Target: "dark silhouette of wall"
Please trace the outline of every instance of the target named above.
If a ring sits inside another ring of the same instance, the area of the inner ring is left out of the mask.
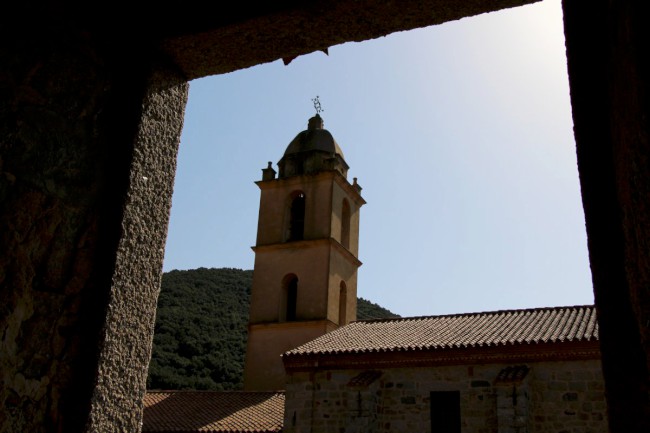
[[[649,31],[636,2],[597,2],[585,8],[569,0],[564,0],[564,15],[570,89],[583,205],[585,213],[590,263],[597,309],[611,431],[616,432],[635,432],[650,431],[649,371],[650,359],[650,155],[648,104],[649,100],[648,87],[650,77],[648,67]]]
[[[146,0],[135,5],[119,2],[91,4],[64,0],[49,2],[28,0],[3,7],[0,29],[0,348],[0,431],[64,432],[98,431],[139,431],[178,145],[189,81],[315,51],[348,41],[360,41],[530,2],[512,0],[406,0],[395,3],[364,0],[275,1],[256,8],[247,3],[221,3],[223,11],[206,10],[205,3],[189,0],[180,7],[168,7]],[[648,32],[640,5],[631,0],[583,2],[564,0],[565,31],[575,133],[592,274],[601,330],[601,348],[612,432],[650,432],[650,401],[648,393],[650,341],[650,172],[648,128]]]

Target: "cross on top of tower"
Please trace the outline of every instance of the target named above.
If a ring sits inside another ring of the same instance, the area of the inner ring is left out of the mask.
[[[316,97],[312,99],[313,104],[317,114],[320,114],[323,110],[321,104],[319,100],[319,96],[317,95]]]

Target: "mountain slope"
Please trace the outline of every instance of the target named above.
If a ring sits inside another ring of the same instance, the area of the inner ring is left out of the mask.
[[[224,390],[241,389],[243,382],[243,368],[246,346],[249,302],[253,271],[230,268],[200,268],[192,270],[181,271],[175,270],[163,274],[161,292],[159,296],[152,355],[147,383],[148,389],[201,389]],[[358,298],[357,319],[400,317],[388,310],[363,298]]]

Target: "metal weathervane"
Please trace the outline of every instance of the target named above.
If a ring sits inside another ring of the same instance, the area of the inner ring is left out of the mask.
[[[317,95],[316,97],[312,99],[313,104],[317,114],[319,114],[324,111],[319,100],[319,96]]]

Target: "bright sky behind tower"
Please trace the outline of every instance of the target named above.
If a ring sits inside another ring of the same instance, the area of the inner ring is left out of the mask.
[[[544,0],[539,3],[392,35],[360,43],[348,43],[296,58],[286,67],[281,60],[239,71],[192,81],[178,160],[164,270],[221,267],[253,269],[260,190],[255,184],[269,160],[276,167],[290,141],[307,126],[308,119],[316,113],[311,100],[319,95],[325,126],[340,144],[349,165],[348,180],[357,177],[367,204],[361,208],[358,284],[358,295],[403,316],[412,316],[593,303],[593,298],[573,134],[560,0]]]

